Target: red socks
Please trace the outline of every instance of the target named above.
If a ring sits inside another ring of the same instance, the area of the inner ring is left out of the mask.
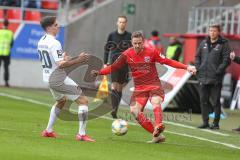
[[[154,127],[152,123],[143,113],[144,112],[140,112],[137,117],[136,119],[141,126],[146,130],[151,133],[153,133],[154,129]],[[163,118],[163,114],[161,106],[154,106],[153,113],[154,111],[154,116],[155,126],[157,126],[162,123]]]
[[[140,112],[137,117],[136,119],[141,126],[146,130],[151,133],[153,133],[154,129],[154,127],[151,121],[148,119],[146,117],[143,113],[144,112]]]
[[[163,115],[162,109],[161,106],[154,106],[153,113],[154,111],[155,124],[156,126],[161,123],[162,123]]]

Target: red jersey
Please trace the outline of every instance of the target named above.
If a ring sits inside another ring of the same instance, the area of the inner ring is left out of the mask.
[[[128,64],[129,67],[134,81],[135,86],[147,86],[152,85],[156,86],[161,86],[157,71],[155,64],[157,62],[161,64],[165,64],[176,68],[186,69],[187,67],[186,65],[176,61],[160,56],[159,51],[153,48],[149,47],[144,47],[142,51],[141,52],[137,54],[134,49],[133,47],[132,47],[123,52],[115,62],[111,65],[105,68],[101,69],[99,73],[102,75],[105,75],[110,73],[116,71],[126,64]]]

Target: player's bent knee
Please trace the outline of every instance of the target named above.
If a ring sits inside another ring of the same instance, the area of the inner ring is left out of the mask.
[[[80,105],[87,105],[88,103],[88,98],[85,96],[80,96],[76,101],[77,104]]]
[[[132,113],[134,117],[138,117],[137,116],[141,111],[141,109],[139,107],[135,106],[131,106],[130,109],[131,114]]]
[[[63,108],[66,102],[66,97],[64,97],[59,100],[57,100],[57,102],[56,106],[61,109]]]
[[[151,104],[156,105],[160,105],[162,101],[162,98],[159,96],[153,96],[151,99]]]

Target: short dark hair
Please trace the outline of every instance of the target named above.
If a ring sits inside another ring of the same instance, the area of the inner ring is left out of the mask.
[[[159,34],[160,33],[156,30],[154,30],[151,32],[152,36],[158,36]]]
[[[140,38],[144,39],[143,33],[140,31],[134,31],[132,34],[131,39],[136,38]]]
[[[46,31],[46,28],[53,25],[54,24],[56,20],[56,16],[45,16],[45,18],[44,16],[40,22],[42,28]]]
[[[122,18],[124,18],[126,21],[127,23],[128,20],[126,16],[122,15],[120,15],[120,17],[119,15],[117,19]]]
[[[6,27],[8,27],[9,23],[8,19],[4,19],[3,25]]]
[[[213,24],[209,25],[209,28],[217,28],[220,33],[221,31],[221,25],[219,24]]]

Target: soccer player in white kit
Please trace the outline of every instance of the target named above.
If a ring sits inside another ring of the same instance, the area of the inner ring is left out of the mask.
[[[59,25],[56,20],[56,16],[46,16],[40,21],[41,25],[45,32],[45,35],[39,40],[38,45],[38,51],[40,59],[42,63],[43,71],[43,80],[48,86],[56,102],[53,106],[51,110],[48,124],[46,128],[42,133],[42,137],[51,137],[56,138],[57,136],[53,130],[53,126],[56,119],[58,115],[59,115],[67,100],[71,100],[76,102],[78,106],[79,127],[79,131],[75,139],[81,141],[85,141],[96,142],[86,134],[86,128],[88,109],[88,101],[87,97],[83,95],[81,89],[79,93],[79,87],[73,80],[66,76],[64,76],[65,72],[64,69],[80,63],[86,62],[89,58],[89,54],[85,53],[80,53],[78,57],[70,58],[67,54],[62,51],[62,47],[59,41],[55,39],[55,37],[59,31]],[[54,81],[54,74],[58,73],[63,74],[63,79],[56,77],[55,78],[56,81]],[[70,90],[70,92],[67,92],[66,87]],[[54,83],[59,83],[55,86]],[[69,86],[73,87],[69,89],[68,85]],[[79,94],[72,94],[77,93]]]

